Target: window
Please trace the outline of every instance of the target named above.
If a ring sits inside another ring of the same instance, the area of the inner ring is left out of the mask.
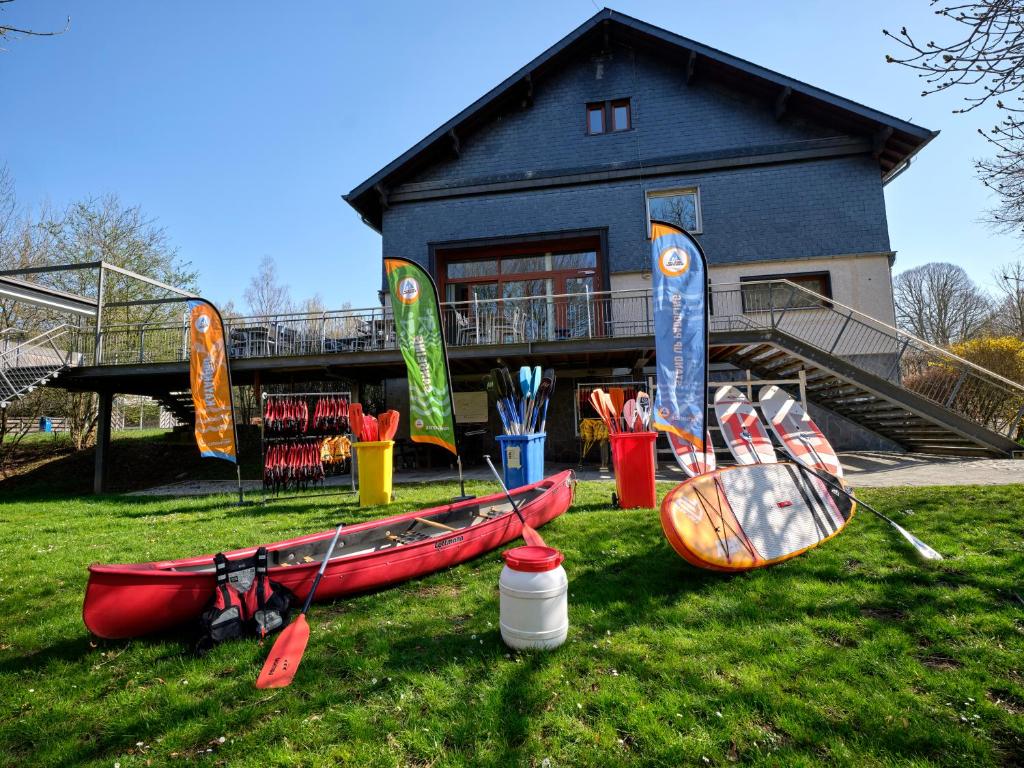
[[[602,134],[608,132],[618,132],[630,130],[632,126],[631,117],[630,101],[628,98],[609,101],[588,103],[586,107],[587,123],[587,133],[591,135]]]
[[[481,247],[438,250],[436,256],[439,270],[440,288],[445,301],[476,331],[477,327],[486,328],[495,315],[509,317],[520,311],[525,316],[525,340],[553,340],[599,333],[602,327],[596,318],[599,312],[585,295],[602,290],[600,240],[596,237],[575,237],[558,240],[503,244]]]
[[[771,281],[786,280],[825,298],[832,298],[830,272],[821,272],[763,275],[740,278],[742,307],[744,313],[775,311],[796,309],[831,308],[831,303],[817,298],[804,291],[794,289],[787,285]]]
[[[694,188],[682,189],[654,190],[647,193],[648,216],[650,220],[657,220],[672,224],[692,234],[700,233],[702,229],[698,189]]]
[[[630,103],[628,99],[611,102],[612,128],[613,131],[621,131],[628,130],[631,126]]]

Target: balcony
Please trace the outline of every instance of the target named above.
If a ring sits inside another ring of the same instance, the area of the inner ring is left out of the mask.
[[[1024,387],[867,315],[789,282],[772,280],[713,286],[710,298],[711,348],[736,348],[772,337],[784,346],[812,349],[884,379],[1004,435],[1016,435],[1024,417]],[[499,356],[504,348],[530,355],[557,348],[561,354],[593,349],[650,350],[653,346],[652,296],[649,290],[569,294],[442,304],[441,315],[446,342],[458,356]],[[337,354],[396,351],[394,319],[387,308],[375,307],[313,314],[284,314],[260,317],[235,317],[225,320],[229,355],[234,361],[307,357],[319,359]],[[133,366],[155,363],[182,363],[188,359],[188,327],[184,315],[180,323],[105,327],[99,335],[96,358],[101,366]]]

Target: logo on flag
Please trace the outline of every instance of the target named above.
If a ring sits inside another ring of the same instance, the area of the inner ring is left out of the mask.
[[[661,252],[658,259],[658,266],[660,271],[667,277],[676,277],[686,272],[690,265],[690,255],[684,250],[678,247],[670,246]]]
[[[414,303],[418,300],[420,293],[420,287],[418,282],[414,277],[406,276],[399,281],[397,288],[397,297],[404,305],[410,305]]]

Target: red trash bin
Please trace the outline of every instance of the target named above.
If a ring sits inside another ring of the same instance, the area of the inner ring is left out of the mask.
[[[610,435],[613,464],[618,502],[618,506],[623,509],[638,508],[657,508],[657,498],[655,480],[655,444],[657,432],[614,433]]]

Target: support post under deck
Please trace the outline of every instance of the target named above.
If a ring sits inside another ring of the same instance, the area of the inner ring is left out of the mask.
[[[94,472],[94,483],[93,487],[94,493],[99,494],[104,492],[106,483],[107,469],[106,465],[110,450],[111,422],[113,398],[113,393],[108,391],[98,392],[99,397]]]

